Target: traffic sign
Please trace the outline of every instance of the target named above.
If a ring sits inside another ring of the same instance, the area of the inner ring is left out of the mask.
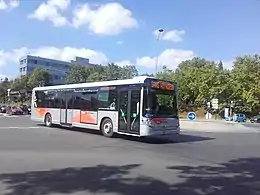
[[[218,103],[219,103],[218,99],[213,99],[212,102],[212,108],[214,109],[218,109]]]
[[[196,118],[196,113],[194,112],[189,112],[188,115],[188,119],[191,120],[195,120]]]

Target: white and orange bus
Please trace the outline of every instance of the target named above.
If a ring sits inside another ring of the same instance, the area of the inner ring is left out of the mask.
[[[103,135],[107,137],[112,137],[115,133],[142,137],[147,136],[161,137],[178,135],[180,131],[177,104],[177,85],[176,83],[153,78],[144,76],[139,76],[132,79],[97,82],[40,87],[34,88],[32,94],[32,101],[31,120],[42,122],[49,127],[54,124],[69,127],[77,127],[102,131]]]

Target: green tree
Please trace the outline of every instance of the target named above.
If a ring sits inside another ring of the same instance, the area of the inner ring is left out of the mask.
[[[206,99],[210,99],[217,98],[222,100],[220,101],[227,101],[223,98],[225,98],[231,93],[227,90],[231,89],[228,87],[229,79],[229,72],[226,70],[221,70],[215,62],[206,60],[206,59],[197,57],[190,60],[185,61],[181,62],[175,72],[175,76],[179,86],[179,98],[184,105],[186,102],[186,100],[201,105]]]
[[[30,87],[30,89],[34,88],[34,87],[50,85],[51,84],[50,80],[51,81],[50,75],[46,70],[38,68],[37,67],[29,77],[28,82],[28,87]]]
[[[131,65],[126,65],[122,67],[121,72],[122,70],[122,75],[121,79],[130,79],[136,76],[138,76],[138,72],[135,66]]]
[[[223,70],[224,69],[222,61],[221,60],[218,64],[218,66],[219,70]]]
[[[176,81],[175,74],[175,72],[174,71],[167,68],[167,66],[163,66],[162,71],[157,73],[156,77],[160,79],[171,81]]]
[[[5,103],[7,100],[7,90],[10,88],[11,82],[6,76],[5,79],[2,80],[0,84],[0,101],[1,103]]]
[[[69,74],[66,79],[67,83],[82,83],[87,82],[104,81],[133,78],[134,76],[138,75],[138,71],[136,70],[135,66],[128,65],[121,67],[113,63],[111,63],[106,66],[98,65],[92,66],[94,67],[78,66],[73,66],[70,73]]]
[[[14,79],[12,83],[11,84],[11,89],[15,91],[26,90],[26,91],[31,90],[31,89],[28,82],[29,80],[29,76],[25,75],[24,75],[19,78]]]
[[[71,68],[70,73],[67,75],[66,82],[70,84],[75,83],[82,83],[86,82],[89,75],[90,75],[90,71],[85,66],[77,65],[73,65]]]
[[[245,55],[247,56],[237,57],[235,61],[233,68],[231,72],[231,77],[233,88],[232,98],[235,102],[239,102],[240,101],[244,102],[243,106],[238,107],[239,111],[252,112],[257,112],[260,108],[260,56],[258,55]]]

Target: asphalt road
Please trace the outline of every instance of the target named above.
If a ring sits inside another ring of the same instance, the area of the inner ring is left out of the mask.
[[[141,140],[134,138],[119,137],[111,139],[103,137],[97,133],[83,132],[79,130],[70,130],[58,128],[47,128],[30,121],[28,117],[0,117],[0,195],[59,195],[63,194],[84,195],[94,194],[103,195],[148,195],[152,194],[165,195],[173,194],[196,195],[208,194],[213,195],[219,194],[238,195],[260,194],[260,133],[198,133],[184,132],[179,143],[167,141]]]

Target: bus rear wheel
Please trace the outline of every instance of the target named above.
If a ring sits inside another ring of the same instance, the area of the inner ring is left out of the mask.
[[[45,121],[45,126],[50,127],[52,126],[52,120],[51,113],[50,115],[49,113],[45,115],[45,118],[44,123]]]
[[[111,120],[112,119],[105,118],[107,119],[104,119],[101,125],[101,129],[102,133],[105,137],[113,137],[114,134],[113,129],[113,124]]]

